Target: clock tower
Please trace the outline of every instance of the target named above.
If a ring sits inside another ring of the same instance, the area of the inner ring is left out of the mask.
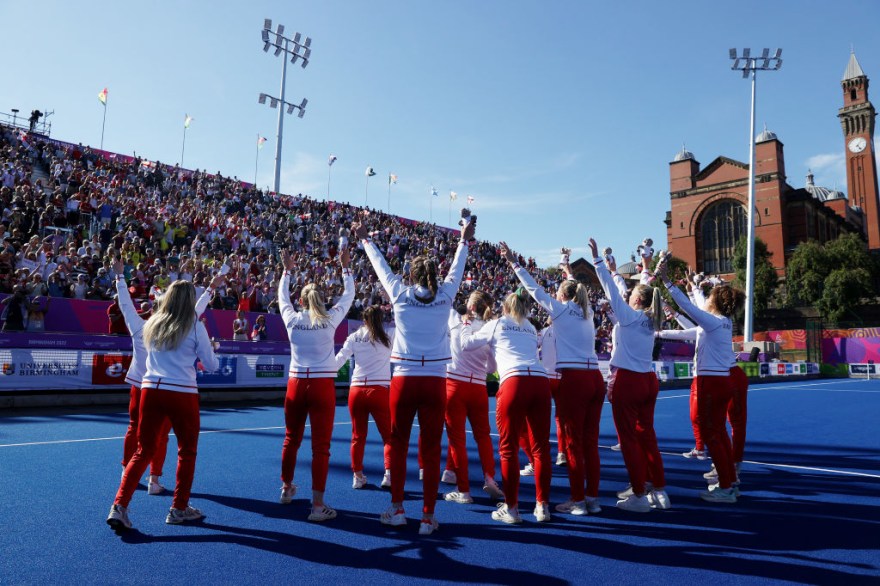
[[[850,206],[856,206],[862,210],[864,221],[864,229],[870,250],[880,249],[880,205],[878,205],[878,180],[873,137],[876,112],[868,97],[868,80],[860,66],[854,53],[852,52],[841,83],[844,96],[844,106],[839,111],[838,116],[841,122],[845,143],[847,183],[847,191]]]

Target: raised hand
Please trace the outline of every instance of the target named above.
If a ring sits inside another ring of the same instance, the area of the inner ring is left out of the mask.
[[[588,242],[588,246],[590,249],[593,258],[598,258],[598,246],[595,240],[591,237]]]
[[[348,269],[350,265],[351,260],[350,253],[347,246],[341,248],[339,256],[340,262],[344,269]]]
[[[462,231],[462,240],[466,241],[466,242],[474,239],[475,233],[476,224],[472,216],[471,218],[464,227]]]
[[[112,266],[112,270],[114,271],[115,275],[124,275],[124,264],[120,256],[115,258]]]
[[[361,240],[369,237],[369,233],[365,225],[360,222],[355,222],[352,226],[352,230],[356,238],[359,240]]]
[[[285,269],[289,271],[292,271],[295,265],[293,258],[292,258],[288,249],[283,249],[281,252],[281,257],[282,263]]]
[[[517,260],[515,256],[512,252],[509,247],[504,241],[499,243],[499,250],[501,254],[508,262],[512,264],[516,264]]]

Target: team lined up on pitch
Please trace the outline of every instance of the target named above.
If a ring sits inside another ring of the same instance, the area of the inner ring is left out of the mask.
[[[572,278],[566,257],[561,264],[567,278],[552,294],[540,287],[503,241],[499,249],[521,286],[502,299],[500,316],[493,317],[493,299],[483,291],[473,291],[461,311],[454,306],[477,223],[465,210],[461,238],[446,276],[441,280],[435,259],[422,255],[411,260],[408,278],[394,274],[364,225],[355,222],[351,230],[391,302],[395,327],[387,327],[379,305],[364,312],[364,326],[349,336],[340,352],[334,355],[334,333],[353,301],[355,289],[347,237],[339,242],[344,292],[328,310],[322,290],[312,283],[299,290],[299,311],[291,301],[290,278],[294,263],[286,251],[280,256],[285,268],[278,290],[279,305],[292,350],[284,409],[286,430],[282,450],[280,504],[290,504],[296,493],[295,472],[307,418],[311,425],[312,495],[308,520],[322,523],[338,516],[325,500],[335,405],[334,378],[344,362],[355,356],[350,392],[352,487],[366,486],[363,462],[368,417],[373,416],[385,446],[382,486],[390,488],[390,506],[378,516],[383,525],[407,525],[404,501],[407,455],[414,418],[419,416],[419,456],[424,498],[418,533],[427,536],[439,528],[435,508],[441,476],[441,440],[445,424],[450,444],[444,479],[458,485],[443,498],[451,503],[471,503],[464,421],[469,419],[479,451],[484,490],[499,502],[491,519],[508,524],[521,523],[519,491],[521,446],[530,461],[524,472],[536,475],[534,517],[537,522],[549,521],[551,400],[556,403],[560,458],[567,463],[571,498],[555,506],[555,512],[575,515],[600,514],[599,422],[605,398],[609,400],[630,485],[618,493],[617,508],[638,513],[671,508],[652,419],[660,385],[652,366],[652,352],[658,336],[697,339],[696,364],[691,413],[697,445],[688,455],[704,456],[707,446],[715,465],[705,476],[711,486],[699,495],[709,502],[736,503],[745,421],[745,380],[733,357],[731,317],[742,302],[742,293],[721,283],[704,296],[688,279],[689,297],[668,278],[668,256],[661,253],[653,274],[647,269],[654,252],[646,246],[640,283],[629,291],[610,254],[601,254],[591,238],[589,248],[614,321],[610,378],[603,380],[595,350],[596,331],[587,288]],[[205,517],[189,503],[199,434],[199,408],[194,361],[216,370],[218,361],[200,316],[213,289],[223,282],[219,275],[198,301],[192,284],[177,280],[162,297],[152,318],[145,322],[136,313],[117,260],[117,291],[133,343],[132,365],[126,380],[131,384],[130,427],[126,437],[122,481],[106,522],[117,531],[132,528],[127,509],[141,476],[152,463],[148,494],[163,492],[159,479],[169,427],[174,430],[179,442],[177,483],[166,523],[175,524]],[[494,453],[489,435],[487,374],[497,371],[500,377],[496,411],[502,482],[496,481]],[[684,314],[677,317],[685,330],[661,331],[665,309],[655,282],[662,282]],[[550,316],[549,324],[535,324],[529,317],[535,302]],[[725,424],[729,416],[734,430],[733,448]]]

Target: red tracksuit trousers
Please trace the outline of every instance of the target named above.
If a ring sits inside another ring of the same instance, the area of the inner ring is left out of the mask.
[[[494,478],[495,474],[494,449],[492,443],[488,415],[488,393],[485,385],[450,379],[446,379],[447,402],[446,407],[446,430],[454,467],[456,474],[458,492],[470,492],[465,422],[470,420],[471,428],[477,446],[483,474]]]
[[[613,416],[620,442],[622,454],[634,493],[638,495],[644,494],[646,478],[650,478],[656,489],[665,488],[665,478],[663,464],[654,429],[654,411],[659,389],[659,382],[654,372],[640,373],[618,367],[610,376],[608,386],[610,391]]]
[[[718,475],[719,484],[722,489],[729,488],[736,477],[730,438],[727,433],[726,424],[727,410],[733,395],[733,387],[730,376],[702,376],[698,375],[695,379],[697,392],[698,410],[698,421],[702,438],[709,450]]]
[[[122,467],[126,466],[138,448],[138,436],[141,389],[133,384],[130,390],[130,399],[129,408],[130,422],[124,440],[124,450],[122,462]],[[171,421],[166,419],[159,433],[159,443],[150,464],[150,475],[162,476],[164,464],[167,455],[168,435],[171,429]]]
[[[302,442],[307,417],[311,425],[312,463],[312,489],[322,493],[325,489],[329,466],[330,448],[335,409],[335,386],[333,378],[290,378],[288,384],[284,405],[286,430],[282,451],[281,480],[286,484],[292,483],[294,477],[298,451]]]
[[[733,388],[733,394],[727,410],[727,418],[731,427],[732,455],[734,463],[739,463],[743,461],[746,436],[747,412],[747,400],[749,383],[748,378],[742,368],[736,366],[730,369],[730,377]]]
[[[441,443],[446,407],[446,377],[430,376],[394,376],[391,381],[390,396],[391,430],[391,503],[402,503],[404,499],[407,457],[410,437],[414,419],[418,415],[420,430],[420,451],[423,461],[423,499],[423,514],[433,514],[439,489],[440,475]]]
[[[496,421],[500,436],[499,447],[503,485],[507,505],[512,508],[518,506],[518,497],[520,473],[519,452],[519,439],[523,430],[527,425],[531,435],[536,481],[536,502],[549,502],[550,495],[551,469],[549,439],[551,412],[551,397],[548,379],[544,377],[530,376],[515,376],[507,379],[502,383],[497,396],[496,413]]]
[[[177,509],[185,509],[188,505],[194,474],[200,426],[199,397],[197,393],[187,393],[150,388],[141,390],[138,435],[138,448],[126,467],[114,503],[127,507],[141,477],[154,456],[160,441],[160,437],[166,420],[170,421],[178,442],[178,460],[176,484],[172,506]]]
[[[600,470],[600,462],[598,446],[600,417],[605,397],[605,383],[599,370],[585,370],[563,369],[557,394],[557,414],[566,440],[564,445],[572,500],[576,502],[583,501],[586,495],[592,498],[598,497]]]
[[[369,416],[373,417],[383,442],[384,468],[390,470],[391,466],[390,453],[390,440],[391,422],[389,402],[389,388],[384,386],[368,385],[364,386],[352,386],[349,391],[348,402],[350,414],[352,419],[351,464],[353,472],[361,472],[363,468],[363,461],[368,428]]]

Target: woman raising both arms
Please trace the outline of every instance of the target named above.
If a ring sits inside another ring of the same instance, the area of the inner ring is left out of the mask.
[[[300,293],[301,311],[297,311],[291,302],[289,285],[292,272],[296,265],[287,250],[282,251],[282,260],[285,270],[279,283],[278,294],[280,311],[290,341],[291,357],[288,386],[284,404],[286,432],[282,450],[281,474],[282,486],[279,501],[288,505],[297,491],[293,483],[298,451],[302,441],[307,417],[311,425],[312,459],[312,508],[307,520],[317,522],[334,519],[338,513],[323,502],[329,467],[330,447],[335,410],[335,379],[337,372],[334,348],[334,333],[345,317],[354,299],[354,279],[349,268],[350,258],[347,247],[341,247],[339,258],[343,273],[344,293],[330,310],[326,309],[324,297],[314,283],[306,285]]]
[[[564,434],[570,489],[570,499],[556,507],[556,511],[578,515],[602,512],[598,499],[600,461],[598,448],[599,426],[605,394],[605,387],[595,351],[595,329],[586,286],[572,279],[569,268],[565,266],[567,279],[560,284],[554,298],[537,284],[525,268],[519,266],[515,257],[503,241],[501,251],[513,267],[516,275],[527,291],[550,315],[555,336],[556,370],[561,374],[556,393],[557,415]]]
[[[642,284],[635,287],[629,296],[628,302],[624,300],[603,258],[599,256],[597,243],[591,237],[589,244],[597,274],[606,296],[618,321],[610,362],[613,372],[609,378],[607,397],[612,406],[613,417],[619,437],[622,455],[630,478],[631,492],[617,502],[619,508],[630,511],[644,513],[654,508],[667,509],[671,506],[665,487],[665,478],[662,457],[659,450],[653,424],[655,407],[660,385],[652,366],[652,354],[654,343],[654,332],[660,329],[663,315],[662,302],[658,289]],[[648,477],[654,484],[649,494],[645,485]]]
[[[407,451],[414,418],[418,413],[424,470],[423,483],[424,501],[419,533],[428,536],[438,528],[434,513],[440,478],[440,451],[446,403],[446,366],[451,360],[447,321],[464,272],[469,244],[475,233],[474,221],[470,221],[463,227],[462,236],[446,279],[441,282],[438,277],[436,261],[426,256],[418,256],[412,260],[410,271],[411,286],[404,284],[400,276],[393,273],[382,254],[371,240],[366,227],[358,222],[353,228],[393,306],[396,328],[392,349],[391,361],[395,366],[390,389],[391,434],[391,505],[379,518],[384,525],[401,526],[407,522],[403,506]]]

